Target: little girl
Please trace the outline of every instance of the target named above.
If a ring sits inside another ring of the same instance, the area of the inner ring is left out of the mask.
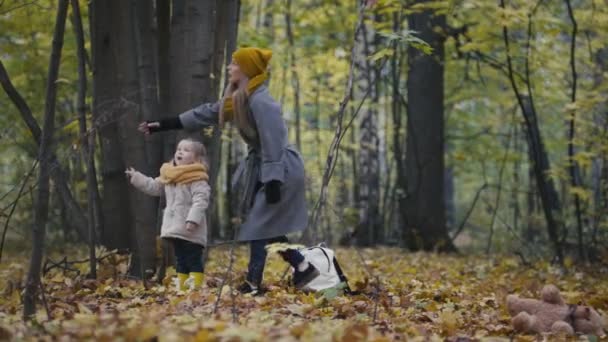
[[[161,231],[161,237],[173,242],[176,261],[176,269],[178,277],[178,290],[186,290],[185,282],[190,276],[193,280],[194,289],[200,287],[203,279],[203,270],[202,253],[207,241],[207,230],[205,214],[209,202],[210,190],[208,179],[207,168],[203,161],[205,154],[205,149],[202,143],[189,139],[184,139],[179,142],[172,162],[163,164],[160,170],[160,176],[156,179],[146,176],[132,168],[128,168],[125,172],[134,186],[141,191],[152,196],[161,196],[164,190],[166,201]]]

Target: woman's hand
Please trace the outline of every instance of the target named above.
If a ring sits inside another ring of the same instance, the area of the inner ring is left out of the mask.
[[[160,128],[160,123],[156,121],[152,122],[148,122],[147,121],[140,123],[138,127],[138,130],[146,135],[150,135],[152,131],[153,131],[155,127],[156,129]]]
[[[281,182],[277,180],[273,180],[265,184],[265,192],[266,200],[267,204],[272,204],[280,202],[281,194],[280,192]]]
[[[190,221],[187,221],[186,224],[186,230],[189,232],[193,232],[198,228],[198,224],[195,223]]]

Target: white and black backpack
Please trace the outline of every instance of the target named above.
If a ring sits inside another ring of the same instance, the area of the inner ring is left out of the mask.
[[[315,266],[319,270],[320,274],[303,288],[304,290],[313,291],[320,291],[331,288],[335,288],[341,285],[344,289],[344,293],[351,294],[352,292],[349,286],[348,281],[341,268],[335,256],[334,251],[328,248],[323,244],[318,245],[299,250],[308,262]]]

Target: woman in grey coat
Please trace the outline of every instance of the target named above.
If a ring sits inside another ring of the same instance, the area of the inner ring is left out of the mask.
[[[206,103],[185,112],[174,118],[140,124],[139,130],[147,134],[163,130],[178,129],[197,130],[207,126],[216,125],[223,126],[224,122],[233,121],[238,129],[241,136],[249,147],[249,154],[240,164],[235,173],[233,185],[240,196],[239,214],[245,219],[239,229],[237,240],[250,242],[250,257],[246,282],[238,288],[243,293],[258,293],[261,285],[266,257],[266,245],[277,242],[287,242],[286,234],[305,230],[308,218],[305,197],[305,186],[304,163],[298,151],[288,144],[286,126],[281,114],[280,105],[273,99],[264,83],[268,77],[266,70],[272,54],[270,50],[255,48],[240,48],[233,55],[232,63],[228,66],[229,84],[221,101],[214,103]],[[318,275],[319,271],[296,250],[289,249],[281,253],[284,259],[294,267],[294,285],[301,289]]]

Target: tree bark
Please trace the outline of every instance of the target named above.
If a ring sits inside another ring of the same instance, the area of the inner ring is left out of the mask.
[[[129,249],[133,254],[130,273],[142,277],[146,271],[154,269],[155,263],[155,245],[156,199],[141,192],[129,185],[123,172],[127,165],[149,175],[157,174],[158,169],[152,170],[146,158],[146,148],[143,135],[137,133],[137,124],[144,119],[140,104],[143,99],[154,101],[144,94],[140,94],[140,80],[138,76],[138,57],[137,50],[142,50],[142,54],[152,53],[142,48],[151,49],[150,45],[145,47],[143,36],[140,44],[136,44],[136,37],[143,30],[137,30],[135,23],[141,22],[135,16],[131,1],[104,1],[94,0],[92,4],[93,51],[95,68],[106,72],[94,72],[94,96],[96,115],[99,121],[104,169],[104,208],[106,223],[104,241],[107,247]],[[143,56],[139,62],[143,66],[140,72],[152,72],[153,68],[145,67]],[[147,19],[142,22],[144,35],[152,34],[146,26]],[[147,108],[150,104],[146,102],[143,107]],[[152,15],[151,10],[147,10],[148,15]]]
[[[359,73],[358,88],[360,94],[369,93],[371,100],[360,119],[359,124],[360,145],[357,183],[359,187],[359,196],[357,202],[359,213],[359,222],[356,235],[358,246],[372,246],[378,241],[378,234],[381,228],[379,222],[380,215],[379,210],[380,195],[379,166],[378,112],[379,100],[378,88],[379,76],[379,69],[371,63],[368,57],[375,48],[375,33],[374,28],[364,23],[357,37],[356,43],[359,47],[357,65]]]
[[[125,167],[118,118],[124,111],[121,96],[134,96],[123,92],[116,83],[119,76],[119,64],[127,62],[117,46],[121,36],[125,36],[126,32],[120,29],[117,15],[125,10],[125,5],[121,7],[118,1],[91,0],[89,13],[90,21],[93,73],[93,116],[100,140],[101,158],[101,168],[103,189],[102,196],[102,209],[104,220],[104,227],[101,237],[101,244],[111,249],[120,249],[125,250],[129,248],[130,219],[131,215],[128,195],[129,185],[124,174]]]
[[[49,197],[49,172],[52,167],[50,158],[52,154],[57,86],[56,81],[58,77],[68,5],[68,0],[59,0],[57,10],[51,55],[49,65],[46,89],[44,120],[42,132],[38,159],[40,163],[37,194],[35,206],[35,220],[32,232],[33,241],[32,252],[23,301],[24,305],[23,318],[28,321],[35,313],[36,309],[36,295],[41,286],[40,277],[41,266],[43,254],[46,226],[48,219]]]
[[[433,49],[432,55],[426,55],[412,46],[408,47],[408,56],[409,68],[407,81],[408,123],[407,127],[406,168],[408,187],[404,202],[405,208],[400,209],[403,214],[405,244],[412,250],[426,250],[451,251],[455,249],[447,233],[446,224],[444,188],[444,175],[445,171],[444,156],[444,39],[437,30],[446,31],[446,19],[444,15],[437,15],[428,10],[411,14],[408,19],[409,29],[418,32],[421,39],[430,44]],[[417,1],[422,4],[427,1]]]
[[[526,71],[526,85],[528,89],[528,96],[522,95],[515,81],[514,70],[510,50],[509,36],[507,27],[503,25],[503,39],[505,44],[508,73],[509,79],[525,121],[528,144],[532,154],[534,163],[534,173],[544,212],[549,236],[559,263],[563,263],[563,254],[558,235],[558,229],[563,229],[563,223],[559,218],[561,211],[561,206],[557,192],[554,183],[547,175],[551,168],[547,153],[540,132],[539,125],[533,99],[530,79],[529,64],[529,59],[527,54],[525,59]],[[500,0],[500,7],[504,9],[505,5],[504,0]]]
[[[286,29],[286,33],[288,40],[291,75],[291,82],[294,94],[294,103],[296,147],[301,152],[301,121],[300,98],[300,85],[299,76],[297,70],[294,36],[292,26],[291,0],[286,0],[285,19]]]
[[[95,134],[95,129],[87,132],[86,113],[87,108],[86,103],[87,82],[86,71],[86,52],[84,42],[84,35],[79,5],[77,0],[71,0],[71,4],[73,12],[73,27],[76,38],[77,47],[78,69],[78,93],[77,108],[79,119],[79,127],[80,133],[82,158],[86,161],[86,172],[88,219],[88,229],[89,255],[90,271],[89,276],[96,279],[96,260],[95,249],[97,238],[97,233],[101,232],[100,202],[94,156]]]

